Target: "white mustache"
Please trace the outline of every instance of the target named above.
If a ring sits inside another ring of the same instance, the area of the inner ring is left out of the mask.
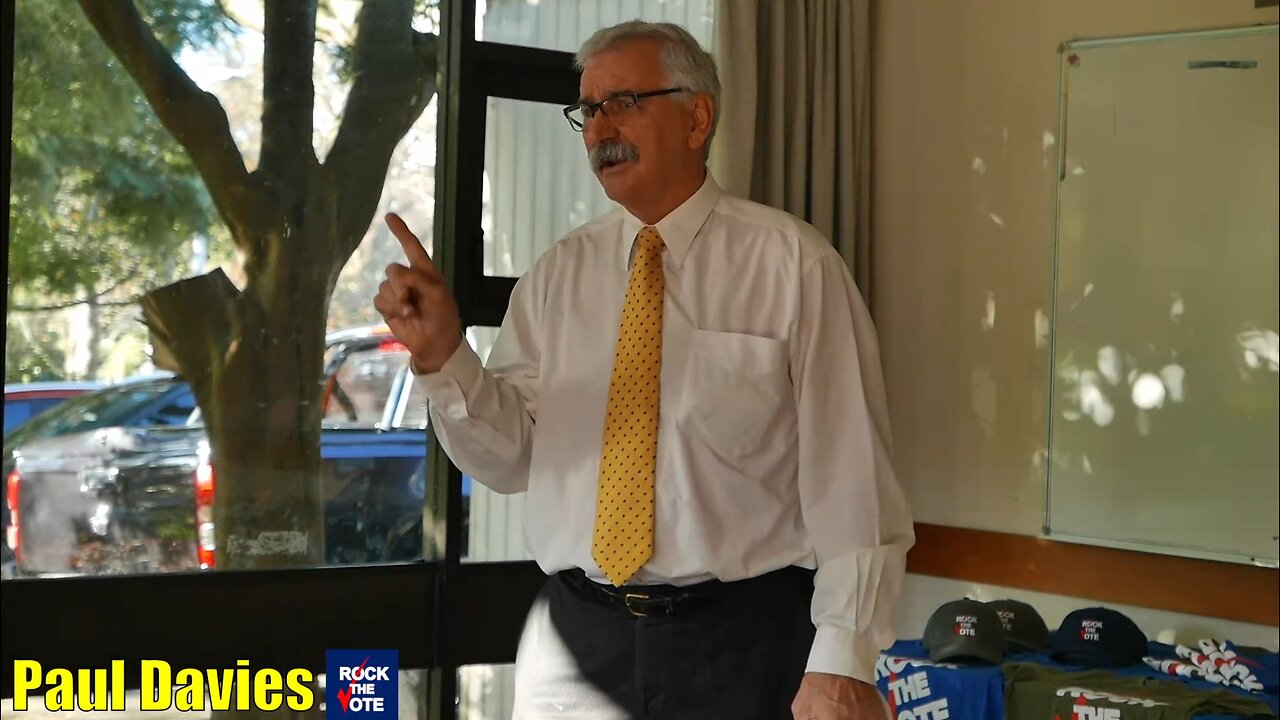
[[[638,150],[632,145],[616,141],[609,141],[598,144],[589,151],[589,161],[593,171],[598,172],[608,163],[612,163],[638,160]]]

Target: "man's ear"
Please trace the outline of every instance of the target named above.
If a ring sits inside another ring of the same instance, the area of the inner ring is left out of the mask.
[[[695,93],[692,104],[690,118],[689,148],[698,149],[704,147],[710,135],[715,109],[712,99],[707,93]]]

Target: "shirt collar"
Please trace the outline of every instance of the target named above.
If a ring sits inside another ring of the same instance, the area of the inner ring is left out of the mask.
[[[662,238],[675,268],[680,267],[688,253],[694,239],[716,205],[723,192],[708,172],[702,186],[682,204],[658,222],[655,226]],[[632,250],[636,235],[646,225],[624,208],[623,235],[626,251],[623,257],[624,265],[629,266]]]

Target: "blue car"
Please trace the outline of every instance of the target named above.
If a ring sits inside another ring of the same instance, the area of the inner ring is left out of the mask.
[[[32,417],[61,403],[66,400],[102,388],[100,383],[84,381],[68,381],[66,382],[39,382],[20,384],[6,384],[4,390],[5,397],[4,410],[4,435],[25,422]]]

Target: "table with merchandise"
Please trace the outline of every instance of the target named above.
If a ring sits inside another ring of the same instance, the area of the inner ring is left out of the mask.
[[[1038,612],[1028,604],[1010,600],[984,602],[966,599],[945,603],[931,615],[921,639],[900,641],[880,656],[876,670],[877,684],[889,703],[894,720],[1162,720],[1276,717],[1280,714],[1280,654],[1265,649],[1246,647],[1227,641],[1204,639],[1185,646],[1150,641],[1132,620],[1117,610],[1102,607],[1084,608],[1068,614],[1056,631],[1050,632]]]

